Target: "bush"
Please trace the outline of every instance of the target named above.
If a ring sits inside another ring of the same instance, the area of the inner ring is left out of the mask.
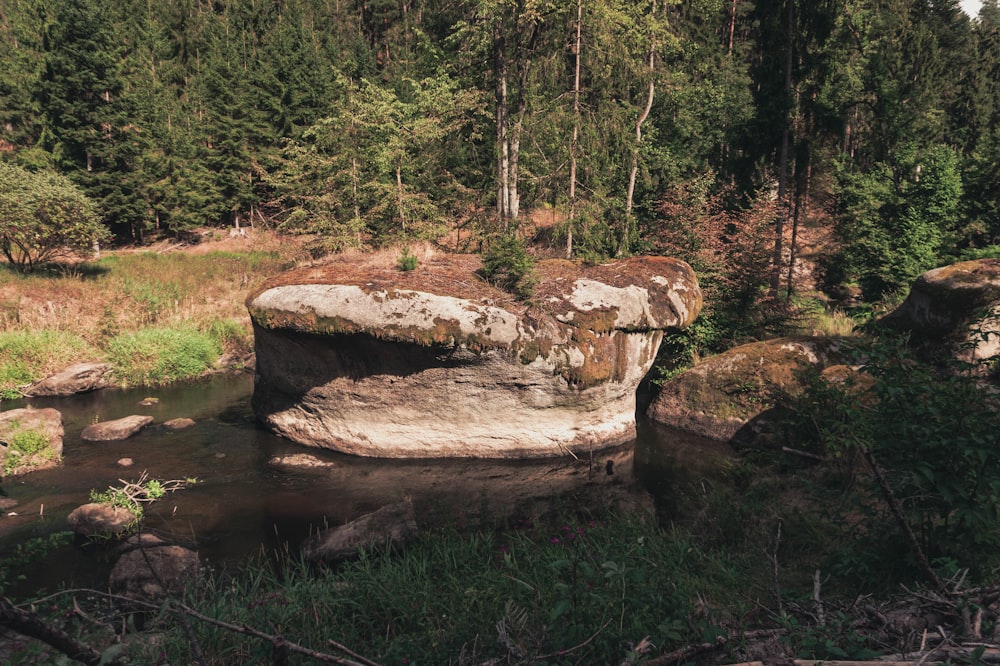
[[[507,234],[494,240],[482,258],[483,264],[481,275],[489,282],[525,301],[530,297],[536,282],[534,271],[534,260],[527,251],[525,243],[514,234]]]
[[[868,452],[885,471],[885,477],[925,555],[932,562],[957,562],[984,574],[1000,564],[997,554],[1000,543],[1000,456],[996,444],[1000,421],[994,396],[974,379],[953,371],[947,371],[914,361],[902,340],[886,336],[862,351],[862,375],[855,382],[833,383],[814,376],[806,392],[791,403],[795,417],[789,422],[801,448],[811,447],[853,463]],[[869,542],[868,547],[853,549],[871,554],[872,562],[856,563],[869,568],[874,579],[886,572],[876,570],[879,563],[890,562],[897,576],[902,562],[914,565],[913,553],[901,553],[901,527],[885,514],[885,498],[871,476],[859,476],[857,489],[867,507],[865,524],[852,532]],[[862,394],[859,388],[870,382],[872,386]]]
[[[415,270],[418,264],[418,260],[416,256],[412,254],[408,247],[404,247],[400,255],[397,260],[397,268],[401,271],[407,272]]]
[[[221,353],[221,345],[211,335],[188,328],[174,329],[148,329],[117,336],[108,345],[107,356],[114,369],[116,378],[126,385],[141,386],[156,385],[199,376],[210,369]]]
[[[18,271],[29,272],[41,264],[68,254],[89,252],[94,244],[110,240],[110,233],[100,222],[95,206],[80,189],[63,176],[55,173],[32,172],[12,164],[0,162],[0,250]]]

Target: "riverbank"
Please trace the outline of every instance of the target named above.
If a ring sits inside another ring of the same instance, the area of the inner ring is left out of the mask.
[[[166,242],[136,250],[105,252],[102,257],[27,275],[20,274],[0,263],[0,399],[16,399],[28,384],[78,362],[106,362],[112,365],[116,386],[154,385],[194,377],[224,365],[236,366],[246,361],[253,345],[251,326],[243,301],[253,285],[308,258],[297,239],[278,236],[268,231],[232,238],[210,230],[189,243]]]

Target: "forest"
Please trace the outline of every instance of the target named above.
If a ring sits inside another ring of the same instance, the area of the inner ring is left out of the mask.
[[[2,0],[0,9],[0,156],[16,170],[64,176],[94,204],[97,216],[119,244],[142,243],[155,234],[182,234],[193,227],[269,225],[284,232],[316,234],[323,251],[433,239],[458,229],[458,249],[481,249],[484,239],[522,229],[524,220],[547,210],[558,220],[551,242],[568,257],[595,258],[647,252],[680,255],[723,285],[734,261],[773,295],[791,290],[799,227],[808,223],[829,232],[822,284],[833,293],[848,286],[868,301],[901,289],[924,270],[954,258],[989,254],[1000,236],[1000,7],[988,0],[973,20],[952,0],[685,0],[211,0],[144,1]],[[729,269],[708,260],[723,254]]]

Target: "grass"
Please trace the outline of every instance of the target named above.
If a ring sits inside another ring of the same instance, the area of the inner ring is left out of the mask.
[[[148,386],[195,378],[210,370],[221,353],[221,346],[209,335],[192,328],[151,328],[120,335],[109,341],[106,351],[107,357],[113,368],[115,378],[123,384],[133,386]]]
[[[119,252],[63,269],[22,276],[0,263],[0,400],[21,397],[18,388],[80,361],[109,361],[117,368],[119,384],[157,384],[202,373],[222,353],[244,353],[252,349],[252,331],[243,300],[255,284],[292,266],[299,257],[296,243],[277,240],[260,231],[252,241],[207,243],[182,252]],[[167,350],[138,348],[144,344],[167,344]]]
[[[36,331],[0,331],[0,399],[9,399],[21,397],[18,388],[46,375],[60,370],[78,360],[88,357],[92,358],[99,352],[80,335],[63,330],[40,330]]]
[[[741,577],[738,564],[699,550],[682,532],[660,530],[648,516],[611,514],[599,522],[568,522],[555,527],[512,532],[462,534],[450,531],[428,535],[405,552],[373,551],[339,568],[314,568],[298,561],[276,570],[263,564],[233,578],[215,577],[195,587],[187,603],[205,614],[238,625],[266,628],[319,651],[330,651],[327,640],[332,639],[384,664],[523,663],[566,650],[565,656],[544,658],[541,663],[618,663],[639,656],[631,649],[646,637],[660,649],[711,639],[722,633],[707,605],[732,605]],[[196,636],[210,663],[266,663],[271,653],[271,644],[200,624]],[[169,663],[190,663],[194,656],[187,636],[178,628],[169,630],[162,648]]]
[[[45,434],[31,428],[18,430],[12,435],[3,459],[3,467],[4,475],[9,476],[18,468],[23,466],[27,468],[35,466],[38,462],[30,460],[31,457],[48,449],[47,458],[51,458],[54,453],[49,447],[49,441]]]

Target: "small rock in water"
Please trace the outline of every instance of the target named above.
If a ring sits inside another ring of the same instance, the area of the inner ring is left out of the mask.
[[[146,397],[137,404],[143,406],[150,406],[155,405],[159,403],[159,399],[154,397]]]
[[[99,422],[86,427],[81,434],[81,438],[87,441],[109,441],[126,439],[154,421],[152,416],[135,415],[105,422]]]
[[[122,458],[117,461],[117,465],[124,467],[131,467],[134,463],[133,459],[129,458]]]
[[[164,422],[163,426],[170,430],[182,430],[195,425],[195,420],[188,418],[176,418]]]
[[[287,454],[274,456],[269,460],[269,464],[273,466],[291,468],[320,469],[329,469],[337,467],[336,463],[325,461],[313,455],[299,453],[297,454]]]
[[[224,453],[217,453],[213,455],[217,459],[221,459],[226,458],[226,454]]]

